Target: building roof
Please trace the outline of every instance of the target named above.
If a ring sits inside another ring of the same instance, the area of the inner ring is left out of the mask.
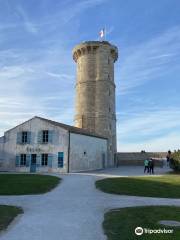
[[[58,126],[67,130],[70,132],[84,135],[92,136],[105,139],[108,139],[106,138],[101,135],[88,131],[88,130],[76,127],[62,123],[54,121],[44,118],[36,116],[35,117],[35,118],[39,118],[40,119],[48,122],[53,125]]]
[[[48,119],[37,116],[33,117],[34,118],[27,120],[29,121],[35,118],[37,118],[41,120],[45,121],[55,126],[57,126],[67,130],[72,133],[80,134],[82,135],[86,135],[99,138],[106,139],[107,139],[107,138],[101,135],[94,133],[91,132],[85,129],[80,128],[69,125],[62,123],[58,122]],[[7,132],[17,127],[20,125],[21,125],[24,123],[20,124],[13,128],[8,130],[8,131],[5,132]]]

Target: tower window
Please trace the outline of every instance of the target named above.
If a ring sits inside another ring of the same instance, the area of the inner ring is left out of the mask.
[[[78,62],[77,67],[78,65],[78,71],[81,71],[81,66]]]
[[[111,94],[111,92],[109,88],[109,97]]]
[[[111,108],[109,106],[109,112],[111,112]]]

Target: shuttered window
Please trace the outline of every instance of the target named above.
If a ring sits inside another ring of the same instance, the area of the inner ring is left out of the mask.
[[[38,135],[37,142],[41,144],[52,143],[53,143],[53,141],[54,131],[52,130],[42,130],[38,132]]]
[[[20,166],[26,166],[26,154],[21,154],[20,157]]]
[[[41,165],[43,166],[47,166],[48,164],[48,154],[42,154],[41,157],[42,157],[41,160]]]
[[[22,143],[27,143],[27,131],[23,131],[22,134]]]
[[[30,144],[31,140],[31,132],[27,131],[21,131],[23,132],[18,132],[17,135],[17,144]]]

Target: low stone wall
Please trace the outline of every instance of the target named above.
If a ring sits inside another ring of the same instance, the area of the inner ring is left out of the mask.
[[[143,166],[144,164],[144,160],[119,160],[117,164],[119,165],[117,166]],[[156,166],[159,167],[163,167],[164,163],[163,165],[163,160],[159,159],[161,160],[154,160],[155,164],[155,168]]]
[[[136,166],[143,166],[144,164],[144,160],[149,158],[153,158],[155,162],[155,166],[163,167],[163,159],[165,159],[167,154],[166,152],[147,152],[143,153],[139,152],[118,152],[116,156],[117,165],[120,166],[131,166],[129,165]]]

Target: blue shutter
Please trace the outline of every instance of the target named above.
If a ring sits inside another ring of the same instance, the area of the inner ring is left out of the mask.
[[[59,135],[58,131],[54,131],[53,138],[53,145],[59,145],[60,144]],[[62,143],[62,140],[61,141]]]
[[[20,155],[16,155],[16,162],[15,163],[16,167],[19,167],[20,165]]]
[[[26,157],[26,167],[29,167],[31,163],[31,154],[27,154]]]
[[[55,131],[51,130],[49,130],[48,133],[48,141],[49,143],[53,143],[53,140]]]
[[[41,165],[41,154],[38,154],[37,157],[37,162],[36,163],[37,167],[40,167]]]
[[[17,132],[17,144],[22,144],[22,132]]]
[[[48,166],[51,167],[52,167],[53,154],[52,156],[52,154],[48,154]]]
[[[27,144],[30,144],[31,142],[31,132],[28,131],[27,134]]]
[[[42,143],[42,142],[43,138],[42,140],[43,136],[43,131],[39,131],[38,133],[37,140],[38,143]]]
[[[58,159],[58,158],[57,154],[53,154],[53,157],[52,168],[57,166],[54,164],[57,163]]]

